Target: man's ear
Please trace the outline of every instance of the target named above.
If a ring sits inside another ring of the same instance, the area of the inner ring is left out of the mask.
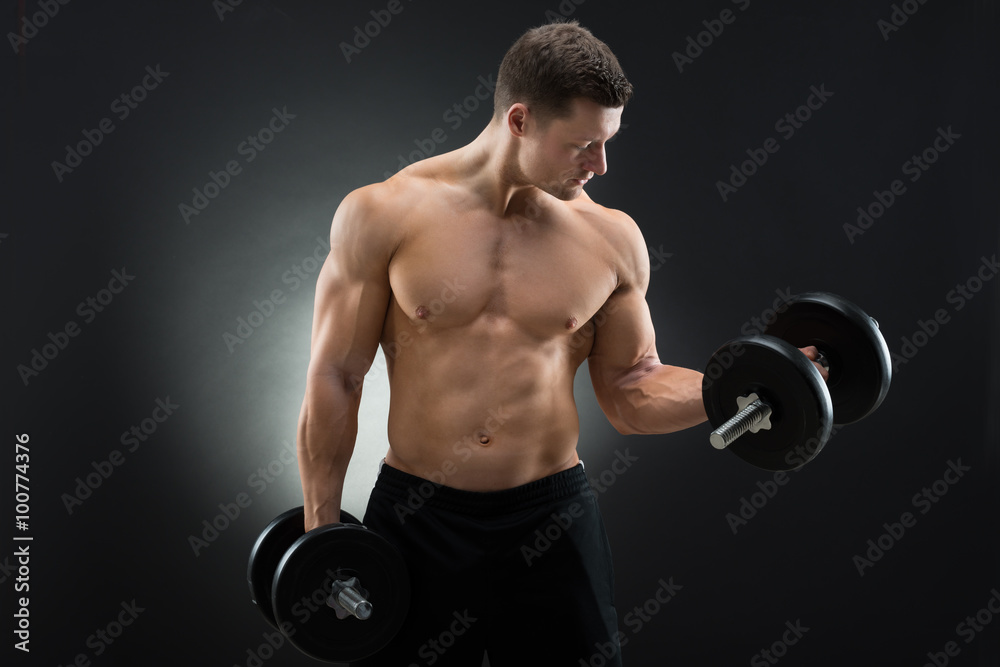
[[[525,127],[529,117],[530,113],[527,107],[522,103],[514,103],[508,110],[505,117],[507,128],[515,137],[523,137],[525,133]]]

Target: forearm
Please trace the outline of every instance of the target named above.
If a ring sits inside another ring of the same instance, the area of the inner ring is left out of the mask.
[[[682,430],[699,424],[707,420],[702,395],[702,373],[687,368],[651,363],[635,369],[620,380],[614,402],[617,419],[612,421],[618,431],[628,434],[661,434]]]
[[[297,441],[298,461],[303,493],[306,530],[339,521],[344,482],[348,466],[356,441],[358,407],[360,403],[361,388],[348,388],[341,375],[309,376],[299,421]]]

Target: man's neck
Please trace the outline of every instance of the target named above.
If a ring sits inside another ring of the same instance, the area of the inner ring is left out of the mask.
[[[500,218],[522,210],[528,200],[546,196],[542,191],[528,182],[518,166],[518,142],[513,139],[500,122],[494,120],[471,142],[461,149],[459,168],[464,178],[474,192],[482,198],[485,206]]]

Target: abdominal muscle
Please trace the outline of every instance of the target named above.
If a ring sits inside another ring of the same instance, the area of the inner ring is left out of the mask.
[[[439,484],[463,490],[488,491],[512,488],[571,468],[579,462],[576,449],[580,427],[573,394],[573,377],[584,355],[567,343],[569,338],[541,341],[495,324],[488,327],[461,327],[457,330],[429,331],[413,336],[411,344],[387,356],[390,385],[388,432],[390,448],[385,460],[388,465]]]

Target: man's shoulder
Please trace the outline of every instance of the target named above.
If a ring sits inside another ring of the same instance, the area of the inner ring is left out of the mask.
[[[422,214],[434,200],[442,187],[441,182],[427,174],[425,170],[407,169],[383,181],[361,186],[349,192],[340,203],[332,221],[331,238],[350,244],[373,256],[392,257],[405,238],[414,233],[414,225],[427,216]]]
[[[636,246],[644,247],[643,235],[636,221],[628,214],[621,210],[604,206],[585,196],[573,201],[573,208],[579,216],[590,223],[591,227],[607,240],[612,247],[624,251],[634,250]]]
[[[644,237],[636,221],[628,214],[621,210],[604,206],[585,196],[573,201],[573,208],[581,218],[587,221],[592,229],[602,238],[609,254],[609,259],[613,262],[622,282],[628,283],[637,282],[641,284],[648,273],[648,256]]]
[[[573,201],[572,206],[580,215],[610,232],[614,232],[622,234],[633,234],[639,232],[638,226],[632,217],[623,211],[602,205],[591,199],[587,194]]]
[[[414,168],[418,165],[412,165],[383,181],[372,183],[353,190],[345,197],[342,205],[352,208],[356,213],[375,218],[391,218],[396,219],[410,211],[422,200],[426,201],[429,196],[433,196],[435,191],[443,188],[444,184],[434,171],[426,168]]]

